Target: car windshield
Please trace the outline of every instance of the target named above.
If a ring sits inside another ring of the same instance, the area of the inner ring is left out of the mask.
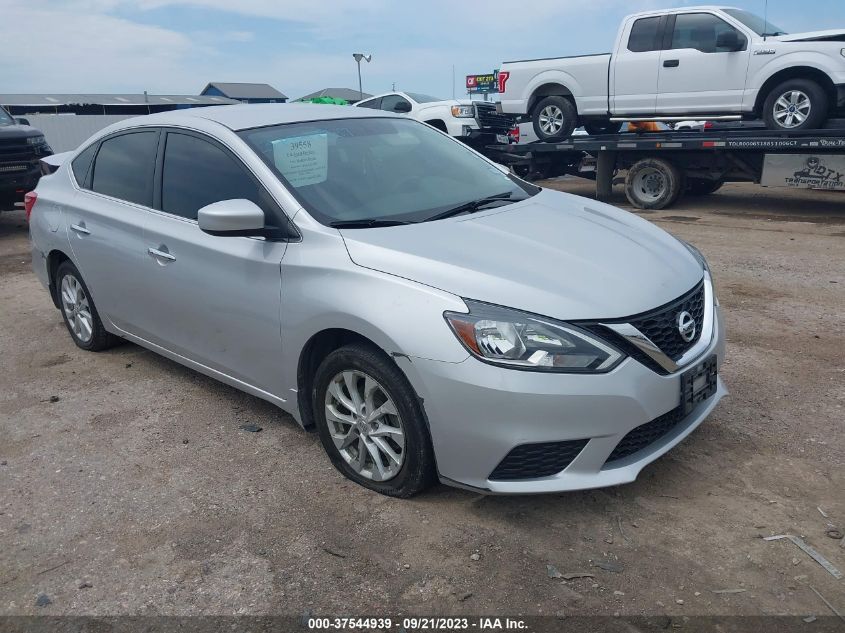
[[[0,126],[7,126],[14,125],[15,123],[14,119],[2,108],[0,108]]]
[[[725,13],[736,19],[760,36],[769,35],[767,36],[786,35],[787,33],[773,24],[756,15],[746,11],[737,9],[724,9]]]
[[[426,103],[442,101],[444,100],[434,96],[418,93],[407,92],[406,94],[413,100],[418,103]]]
[[[471,212],[489,204],[508,204],[536,194],[540,189],[505,173],[464,146],[426,125],[404,118],[352,118],[288,124],[245,130],[239,133],[271,168],[305,208],[320,222],[327,225],[357,222],[364,224],[419,222],[432,219],[460,206],[478,202],[478,207],[469,206],[465,212]]]

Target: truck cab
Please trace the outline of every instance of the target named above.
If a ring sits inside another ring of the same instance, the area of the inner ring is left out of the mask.
[[[23,201],[25,193],[35,188],[41,173],[39,160],[53,153],[42,132],[28,125],[28,120],[14,118],[0,106],[0,210],[11,209],[15,203]]]

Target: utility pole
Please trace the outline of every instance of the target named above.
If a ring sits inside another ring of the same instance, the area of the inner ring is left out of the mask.
[[[362,59],[369,63],[372,59],[372,55],[366,55],[362,53],[353,53],[353,57],[357,63],[359,84],[359,100],[363,99],[362,83],[361,74],[361,63]]]

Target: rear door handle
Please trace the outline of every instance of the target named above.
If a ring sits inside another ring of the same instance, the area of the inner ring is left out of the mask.
[[[85,227],[84,222],[79,224],[71,224],[70,229],[79,234],[89,235],[90,231]]]
[[[664,60],[663,65],[663,66],[668,68],[673,67],[679,67],[679,63],[680,63],[678,59],[673,59],[675,60]]]
[[[161,260],[171,261],[175,261],[176,258],[168,252],[163,251],[150,247],[148,249],[148,253],[153,256]]]

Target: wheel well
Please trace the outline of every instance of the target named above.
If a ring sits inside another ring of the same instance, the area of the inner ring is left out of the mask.
[[[60,304],[56,284],[56,272],[61,263],[70,259],[66,254],[58,250],[53,250],[48,254],[47,261],[47,265],[49,284],[49,289],[50,295],[56,308],[60,308]]]
[[[444,121],[437,119],[429,120],[424,122],[435,128],[444,132],[447,132],[447,127]]]
[[[561,84],[553,83],[549,83],[540,86],[533,92],[529,100],[527,110],[530,114],[538,101],[547,96],[562,96],[570,100],[575,106],[574,98],[570,90]]]
[[[320,332],[311,337],[301,351],[297,371],[297,383],[298,403],[301,416],[302,425],[307,428],[314,426],[314,413],[312,405],[313,378],[321,362],[333,351],[351,343],[364,343],[380,349],[373,341],[353,331],[342,329],[328,329]]]
[[[815,81],[820,84],[827,94],[833,106],[836,102],[836,88],[829,76],[824,72],[812,67],[802,67],[798,66],[785,69],[776,73],[766,80],[758,93],[754,112],[759,116],[762,112],[764,103],[770,92],[779,84],[790,79],[807,79]]]

